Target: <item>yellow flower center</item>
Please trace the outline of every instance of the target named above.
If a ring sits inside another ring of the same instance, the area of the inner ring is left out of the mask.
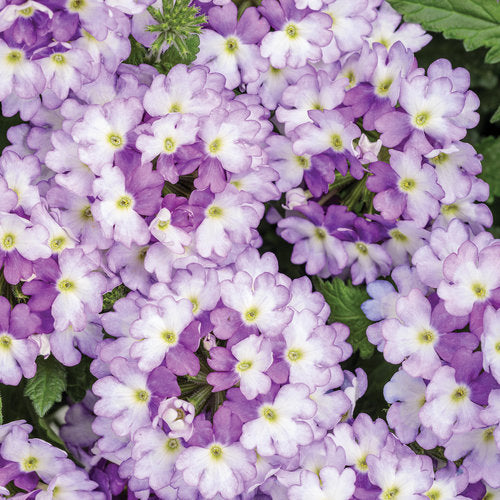
[[[75,287],[75,283],[67,279],[63,279],[58,282],[57,287],[61,293],[62,291],[63,293],[72,291]]]
[[[239,46],[237,38],[231,37],[226,40],[225,47],[226,52],[230,53],[231,54],[238,50]]]
[[[216,460],[220,460],[221,459],[223,455],[223,451],[221,447],[221,446],[215,444],[211,446],[209,451],[210,451],[211,456]]]
[[[285,31],[286,35],[291,39],[295,39],[298,35],[298,31],[297,26],[291,23],[287,25],[284,31]]]
[[[166,343],[171,345],[175,344],[177,340],[177,336],[174,332],[170,331],[166,331],[162,332],[161,336]]]
[[[108,135],[108,140],[111,145],[116,148],[120,148],[123,144],[123,140],[122,136],[116,133],[112,133]]]
[[[263,407],[261,411],[263,417],[270,422],[276,422],[278,418],[278,416],[274,409],[271,407]]]
[[[51,57],[52,61],[59,65],[61,65],[65,63],[66,61],[64,55],[60,53],[54,53]]]
[[[14,64],[18,63],[23,59],[23,55],[21,51],[17,50],[13,50],[8,53],[6,57],[8,62],[12,64]]]
[[[408,192],[409,192],[415,189],[416,185],[416,181],[414,179],[408,178],[404,178],[399,183],[401,190]]]
[[[253,307],[249,309],[244,313],[244,317],[247,322],[253,322],[257,319],[258,315],[258,309],[255,307]]]
[[[171,138],[166,138],[164,142],[164,148],[168,153],[172,153],[175,151],[176,147],[176,145],[173,139]]]
[[[330,139],[330,144],[333,150],[339,152],[343,151],[343,143],[341,137],[337,134],[333,134]]]
[[[479,300],[484,300],[487,296],[487,290],[485,286],[479,283],[474,283],[471,288],[474,294]]]
[[[429,120],[431,115],[427,112],[422,112],[418,114],[417,114],[414,119],[414,124],[418,127],[423,127]]]
[[[463,386],[458,386],[454,391],[451,396],[452,401],[457,403],[463,401],[468,395],[468,391],[467,387]]]
[[[303,357],[303,353],[301,350],[297,349],[289,349],[287,353],[287,357],[290,362],[295,362],[299,360]]]
[[[13,248],[15,244],[15,235],[11,233],[7,233],[4,237],[2,241],[2,246],[4,250],[9,250]]]
[[[150,396],[149,392],[143,389],[139,389],[137,390],[136,390],[134,395],[137,402],[142,403],[146,403],[150,400]]]
[[[10,348],[12,344],[12,339],[9,335],[5,334],[4,334],[0,336],[0,348],[5,349],[5,350],[10,349]]]
[[[430,330],[424,330],[418,334],[418,339],[420,343],[424,344],[428,344],[433,342],[435,338],[435,337],[434,333]]]
[[[119,198],[116,203],[116,207],[119,209],[127,209],[131,207],[132,203],[132,199],[128,196],[124,195]]]
[[[223,214],[223,209],[217,206],[213,205],[212,206],[208,208],[207,213],[208,216],[212,218],[220,218]]]

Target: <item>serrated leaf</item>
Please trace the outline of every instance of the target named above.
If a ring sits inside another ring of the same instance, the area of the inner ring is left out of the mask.
[[[496,0],[388,0],[393,8],[404,15],[405,21],[419,23],[427,30],[442,32],[445,37],[463,40],[464,46],[468,51],[483,47],[489,48],[486,58],[486,63],[495,63],[500,61],[500,6]]]
[[[193,35],[185,40],[184,43],[187,49],[187,53],[185,56],[181,55],[175,46],[171,45],[161,56],[161,68],[156,68],[166,74],[174,66],[178,64],[184,64],[188,65],[194,61],[199,51],[199,35]]]
[[[34,408],[38,416],[43,417],[55,403],[62,401],[62,395],[66,387],[66,373],[65,368],[52,356],[46,359],[41,359],[37,364],[37,371],[34,377],[28,380],[25,387],[24,394],[31,399]]]
[[[500,121],[500,105],[496,110],[491,119],[490,120],[491,123],[495,123],[499,121]]]
[[[348,341],[352,346],[354,351],[359,350],[360,356],[364,359],[370,358],[373,354],[375,346],[370,343],[366,336],[366,329],[372,322],[368,320],[361,309],[361,304],[370,298],[364,287],[360,286],[355,286],[336,277],[333,281],[324,281],[318,278],[314,278],[314,283],[316,288],[324,297],[331,309],[331,313],[329,319],[330,322],[340,322],[346,324],[350,330]]]
[[[490,136],[483,139],[476,145],[476,148],[483,156],[482,166],[483,170],[479,177],[489,184],[490,188],[490,198],[495,197],[500,197],[500,138]]]

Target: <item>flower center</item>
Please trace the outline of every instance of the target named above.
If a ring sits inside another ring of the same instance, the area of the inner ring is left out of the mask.
[[[215,154],[221,149],[222,145],[222,141],[218,138],[216,138],[208,145],[208,149],[209,153],[214,155]]]
[[[357,460],[356,465],[359,471],[366,471],[368,468],[366,461],[366,455]]]
[[[356,248],[360,254],[365,255],[369,254],[368,253],[368,249],[366,245],[363,243],[360,242],[356,243]]]
[[[252,362],[250,361],[242,361],[236,365],[236,370],[240,372],[246,371],[252,367]]]
[[[88,205],[81,210],[80,214],[82,218],[82,219],[89,220],[93,220],[93,218],[91,210],[90,205]]]
[[[438,490],[434,488],[435,489],[430,490],[424,494],[431,500],[439,500],[441,497],[442,496],[441,491]]]
[[[500,355],[500,342],[497,342],[495,345],[495,349]]]
[[[166,343],[171,345],[175,344],[177,339],[177,335],[174,332],[170,331],[163,331],[161,335],[163,339]]]
[[[180,113],[181,111],[181,107],[179,103],[173,103],[170,108],[169,111],[171,113]]]
[[[18,63],[23,59],[23,55],[21,51],[17,50],[13,50],[7,54],[7,61],[12,64],[14,64]]]
[[[233,37],[226,39],[225,48],[226,52],[230,53],[231,54],[238,50],[239,47],[237,39]]]
[[[290,349],[287,353],[287,357],[290,362],[295,362],[299,360],[303,357],[303,353],[301,350],[297,349]]]
[[[482,435],[483,441],[488,442],[490,442],[494,440],[494,433],[495,427],[490,427],[484,431]]]
[[[258,309],[255,307],[253,307],[249,309],[244,313],[244,317],[247,322],[253,322],[257,319],[258,315]]]
[[[458,386],[454,391],[451,396],[452,401],[457,403],[463,400],[468,396],[468,392],[467,387],[463,386]]]
[[[431,159],[432,160],[430,161],[436,165],[440,165],[444,163],[448,160],[449,156],[449,155],[443,152],[442,152],[438,154],[438,155]]]
[[[34,11],[33,7],[27,7],[25,8],[20,10],[19,13],[21,15],[24,17],[31,17]]]
[[[172,438],[171,438],[166,441],[166,446],[165,444],[166,451],[170,453],[175,451],[179,448],[180,444],[178,439]]]
[[[52,61],[60,65],[64,64],[66,61],[64,55],[60,53],[54,53],[51,57]]]
[[[285,31],[286,35],[291,39],[295,39],[298,35],[298,30],[295,24],[288,24],[284,31]]]
[[[408,241],[408,237],[400,231],[397,229],[394,230],[390,232],[391,237],[397,241],[404,242]]]
[[[217,445],[212,445],[210,448],[210,453],[212,457],[213,458],[217,460],[221,459],[223,454],[223,450],[222,450],[221,446]]]
[[[149,392],[143,389],[140,389],[136,390],[134,395],[137,402],[141,403],[145,403],[149,401],[150,396]]]
[[[385,500],[391,500],[396,499],[399,493],[399,488],[395,487],[392,487],[392,488],[385,490],[382,495],[382,499]]]
[[[75,288],[75,283],[67,279],[63,279],[58,282],[57,287],[58,288],[60,292],[68,292]]]
[[[66,239],[66,238],[62,236],[60,237],[56,237],[51,239],[49,243],[50,248],[55,252],[60,251],[62,250],[65,245]]]
[[[108,140],[111,145],[116,148],[118,148],[122,146],[123,144],[123,140],[122,136],[116,133],[112,133],[108,135]]]
[[[219,218],[223,215],[223,211],[220,207],[213,205],[207,211],[207,215],[210,217],[215,218]]]
[[[423,127],[429,121],[430,117],[430,113],[424,111],[416,115],[414,119],[414,124],[418,127]]]
[[[175,421],[180,420],[184,420],[185,416],[185,413],[183,409],[181,408],[179,408],[176,410],[177,416],[175,420]]]
[[[381,96],[385,96],[388,92],[394,80],[390,79],[386,79],[380,83],[379,84],[376,89],[376,93]]]
[[[330,139],[330,143],[333,150],[340,152],[344,150],[343,145],[341,137],[337,134],[333,134]]]
[[[175,151],[176,147],[174,140],[171,138],[166,138],[164,142],[164,149],[169,153],[171,153]]]
[[[303,156],[296,156],[295,158],[297,163],[301,168],[305,170],[309,169],[310,165],[310,162],[308,158]]]
[[[0,336],[0,347],[6,350],[11,348],[12,343],[12,339],[9,335],[5,334],[4,334]]]
[[[459,208],[457,204],[451,203],[453,204],[446,205],[442,205],[441,207],[441,211],[444,215],[451,216],[455,215],[459,210]]]
[[[167,229],[168,228],[170,224],[170,220],[159,220],[157,224],[157,228],[163,231]]]
[[[315,228],[314,233],[314,235],[318,240],[323,241],[326,239],[327,234],[325,230],[321,228]]]
[[[276,75],[280,74],[282,70],[278,68],[276,68],[272,66],[270,66],[269,70],[271,73],[272,74]]]
[[[68,6],[69,9],[72,10],[82,10],[85,6],[85,0],[71,0]]]
[[[404,191],[409,192],[415,189],[416,185],[416,183],[414,179],[409,178],[405,178],[401,180],[399,184],[401,189]]]
[[[474,283],[471,288],[475,296],[480,300],[484,300],[487,296],[487,290],[485,286],[479,283]]]
[[[15,244],[15,237],[13,234],[9,233],[5,235],[2,242],[2,246],[5,250],[9,250],[13,248]]]
[[[132,204],[132,199],[128,196],[124,195],[118,199],[116,203],[116,207],[119,209],[128,209]]]
[[[348,88],[351,88],[355,86],[356,82],[356,77],[353,71],[351,70],[350,70],[344,75],[347,79],[348,77],[349,83]]]
[[[30,456],[23,461],[23,468],[26,472],[30,472],[35,470],[38,464],[38,460],[35,456]]]
[[[424,344],[428,344],[433,342],[435,338],[435,337],[434,333],[430,330],[424,330],[418,334],[418,339],[420,343]]]
[[[274,409],[271,407],[264,407],[261,412],[263,417],[270,422],[276,422],[278,418],[278,416]]]

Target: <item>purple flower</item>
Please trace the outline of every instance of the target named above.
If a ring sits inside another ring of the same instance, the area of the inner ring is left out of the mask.
[[[0,296],[0,379],[3,384],[12,385],[18,385],[23,375],[28,378],[34,377],[36,370],[35,360],[38,354],[39,349],[37,344],[29,337],[36,332],[40,324],[40,320],[36,315],[31,313],[29,307],[24,304],[18,304],[11,310],[10,304],[6,298]]]
[[[276,283],[276,278],[270,273],[260,274],[254,281],[245,271],[240,271],[234,277],[232,281],[225,281],[221,283],[221,297],[224,304],[239,312],[243,323],[248,327],[255,327],[266,336],[273,336],[278,335],[290,321],[292,315],[290,310],[284,309],[289,299],[289,290],[284,286]]]
[[[215,414],[213,418],[213,429],[210,423],[202,420],[189,442],[190,446],[184,450],[177,460],[176,468],[182,472],[184,481],[191,486],[196,486],[201,494],[206,498],[212,499],[219,495],[224,499],[231,499],[243,492],[248,481],[254,478],[256,474],[255,463],[256,459],[255,452],[244,448],[238,441],[241,431],[241,420],[227,408],[222,407]]]
[[[261,55],[270,58],[271,65],[276,68],[283,68],[287,66],[294,68],[302,67],[308,62],[318,62],[321,58],[321,48],[327,45],[331,40],[333,35],[329,29],[332,23],[331,19],[328,15],[317,12],[299,11],[290,0],[281,0],[278,4],[277,0],[264,0],[259,7],[259,11],[269,22],[274,31],[269,32],[261,41]]]
[[[158,306],[148,304],[141,308],[140,317],[131,327],[131,335],[140,341],[133,344],[130,351],[132,357],[138,359],[138,365],[141,370],[149,371],[159,366],[166,357],[166,364],[176,375],[184,375],[188,373],[193,376],[199,372],[199,360],[193,353],[198,347],[200,338],[185,328],[193,321],[192,303],[184,298],[176,302],[172,297],[168,296],[159,301]]]
[[[374,175],[368,178],[367,188],[372,191],[378,193],[375,197],[373,202],[376,209],[380,211],[383,217],[388,220],[396,219],[402,215],[406,218],[414,220],[419,227],[424,227],[430,218],[436,217],[439,212],[439,199],[445,194],[437,183],[435,171],[429,164],[422,164],[422,157],[415,149],[409,148],[403,152],[392,150],[390,166],[382,162],[373,163],[370,168]]]
[[[74,125],[71,131],[72,136],[79,146],[79,154],[81,161],[88,165],[94,173],[100,175],[103,167],[112,165],[115,155],[134,143],[130,133],[141,122],[144,110],[138,98],[132,97],[128,99],[117,99],[102,106],[89,106],[82,119]]]
[[[314,416],[317,410],[317,406],[309,397],[309,390],[305,384],[288,384],[281,387],[273,401],[261,403],[257,408],[256,417],[247,422],[243,426],[240,442],[248,450],[256,448],[258,455],[267,456],[278,455],[286,458],[290,458],[296,455],[299,445],[307,445],[313,441],[313,433],[308,420]]]
[[[260,55],[258,43],[269,31],[269,24],[265,19],[261,18],[256,8],[251,7],[244,10],[241,18],[237,21],[237,9],[235,4],[229,3],[221,7],[212,7],[208,14],[208,22],[211,29],[204,29],[200,36],[200,50],[197,56],[195,63],[207,66],[211,71],[223,74],[226,79],[226,89],[232,89],[239,86],[241,82],[247,83],[257,80],[259,73],[267,70],[269,62]]]

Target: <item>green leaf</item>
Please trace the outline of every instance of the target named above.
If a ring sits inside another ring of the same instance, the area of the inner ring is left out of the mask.
[[[477,151],[483,155],[483,159],[482,164],[483,170],[479,177],[488,183],[490,187],[490,203],[494,197],[500,197],[500,138],[490,136],[482,139],[476,146]]]
[[[445,37],[463,40],[465,49],[469,51],[482,47],[490,48],[485,59],[487,63],[495,63],[500,61],[500,6],[496,0],[388,0],[392,7],[404,15],[405,21],[419,23],[427,30],[442,32]]]
[[[66,368],[67,376],[67,387],[66,392],[73,402],[81,401],[85,396],[88,389],[90,389],[96,379],[90,372],[90,365],[93,360],[83,355],[81,362],[77,365]]]
[[[124,62],[124,63],[138,66],[139,65],[147,62],[147,50],[143,45],[136,41],[134,37],[130,34],[129,38],[131,45],[131,51],[129,56]]]
[[[336,277],[333,281],[324,281],[316,277],[313,280],[316,288],[324,297],[331,309],[331,313],[329,318],[329,322],[340,322],[346,324],[350,330],[350,334],[347,340],[352,346],[354,351],[359,350],[361,358],[366,359],[372,357],[375,347],[368,340],[366,336],[366,329],[372,322],[367,319],[360,307],[362,303],[370,298],[364,287],[360,286],[354,286]]]
[[[184,64],[188,65],[194,61],[199,51],[199,35],[194,35],[184,40],[184,44],[187,49],[187,53],[185,56],[181,55],[178,49],[172,44],[161,56],[161,68],[156,68],[166,74],[174,66],[178,64]]]
[[[3,423],[3,407],[1,395],[0,396],[0,425],[4,424]]]
[[[114,304],[117,300],[126,296],[130,290],[124,284],[120,284],[111,291],[104,294],[103,299],[103,307],[102,312],[107,312],[112,309]]]
[[[27,382],[25,389],[24,394],[29,397],[38,416],[43,417],[55,403],[62,401],[62,395],[66,387],[66,372],[64,368],[53,356],[46,359],[41,358],[37,365],[37,371],[34,377]]]
[[[496,110],[491,119],[490,120],[491,123],[495,123],[499,121],[500,121],[500,105]]]

